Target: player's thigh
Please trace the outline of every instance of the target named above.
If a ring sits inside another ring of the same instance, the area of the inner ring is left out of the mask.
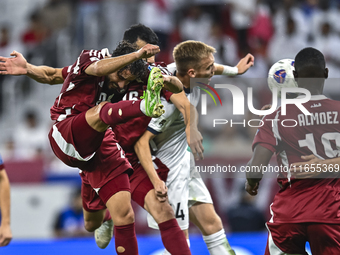
[[[189,170],[188,163],[184,159],[177,167],[176,169],[170,169],[170,172],[175,173],[175,178],[172,178],[171,182],[167,181],[166,185],[168,189],[168,199],[174,213],[175,213],[175,217],[179,225],[182,230],[188,229],[189,225],[188,202],[188,198],[189,192],[188,188],[189,174]],[[148,215],[148,224],[150,228],[158,229],[158,226],[156,222],[152,217],[153,216]]]
[[[148,210],[147,205],[145,205],[145,199],[147,195],[150,191],[154,189],[154,188],[146,172],[143,168],[141,164],[135,164],[133,165],[134,171],[133,173],[130,177],[130,181],[132,200],[136,202],[139,206]],[[159,159],[155,158],[153,158],[153,162],[159,178],[165,182],[169,170]]]
[[[310,223],[307,228],[308,238],[311,248],[312,254],[324,255],[329,254],[340,254],[340,224],[326,224]]]
[[[307,225],[304,223],[285,223],[281,224],[277,223],[267,223],[268,234],[268,238],[266,250],[265,255],[308,255],[305,250],[305,246],[307,241]]]
[[[89,164],[90,160],[94,157],[95,153],[99,148],[105,135],[105,132],[100,133],[91,128],[87,123],[85,119],[85,113],[79,113],[81,114],[71,117],[67,118],[53,125],[49,134],[49,138],[51,146],[56,156],[66,164],[73,167],[81,167],[81,163],[85,164]]]
[[[124,225],[129,224],[134,222],[134,215],[133,210],[131,204],[131,192],[129,178],[128,173],[124,173],[117,176],[109,181],[103,186],[99,189],[98,194],[100,198],[106,206],[110,213],[112,219],[115,225],[119,226],[120,225]]]

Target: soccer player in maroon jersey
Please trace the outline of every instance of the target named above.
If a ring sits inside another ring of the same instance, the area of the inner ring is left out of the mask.
[[[123,149],[127,151],[126,156],[132,163],[135,168],[136,173],[130,176],[132,198],[140,205],[150,212],[160,224],[161,234],[164,245],[174,254],[188,254],[188,248],[184,236],[181,232],[175,219],[171,206],[164,202],[166,198],[166,193],[157,194],[158,200],[154,194],[152,185],[143,169],[137,164],[138,160],[136,156],[132,152],[134,143],[139,136],[145,131],[150,118],[143,116],[121,126],[114,128],[117,138],[122,145]],[[40,82],[47,82],[51,84],[57,83],[66,78],[70,71],[68,67],[61,69],[56,69],[44,66],[37,67],[33,65],[28,64],[21,54],[16,54],[19,59],[19,64],[12,69],[20,73],[20,65],[24,66],[24,72],[30,77]],[[104,84],[100,97],[105,100],[117,101],[121,100],[126,92],[124,99],[138,99],[143,93],[143,84],[147,83],[139,79],[132,82],[122,90],[118,89],[113,90]],[[148,42],[157,43],[157,37],[151,29],[139,24],[131,27],[124,33],[124,39],[131,41],[136,40],[135,43],[139,49]],[[110,227],[103,224],[101,228],[96,230],[95,235],[98,246],[105,249],[110,240]],[[163,78],[166,86],[174,91],[178,90],[171,80],[178,80],[174,77],[169,77],[167,71],[159,65],[157,65],[163,72]],[[164,165],[156,160],[160,172],[163,179],[166,179],[167,169]],[[156,186],[165,189],[164,182],[159,179]],[[99,237],[105,235],[109,236],[102,242]],[[96,204],[90,203],[92,208],[96,208]],[[150,57],[148,61],[153,62],[154,58]],[[85,178],[81,175],[84,184],[86,182]],[[149,194],[146,200],[144,205],[144,198]],[[177,94],[171,95],[175,99]],[[106,221],[110,217],[105,217]],[[113,96],[110,94],[114,92]]]
[[[340,102],[329,99],[322,95],[325,80],[328,76],[328,70],[325,66],[325,58],[321,52],[313,48],[305,48],[296,55],[294,76],[297,81],[299,87],[309,90],[312,96],[309,102],[302,104],[312,115],[305,115],[294,105],[287,105],[287,115],[282,115],[280,107],[273,113],[264,117],[263,124],[258,130],[253,143],[253,155],[247,167],[260,170],[255,173],[247,172],[246,190],[251,195],[256,195],[263,175],[261,171],[268,163],[273,154],[276,154],[279,165],[284,167],[284,171],[280,172],[277,180],[281,188],[270,207],[272,217],[267,223],[269,235],[265,254],[306,254],[305,247],[307,240],[310,244],[312,253],[320,255],[333,254],[340,254],[340,181],[338,172],[324,178],[317,176],[317,178],[301,179],[296,178],[293,170],[289,171],[290,164],[301,161],[301,156],[313,154],[318,158],[329,159],[334,158],[338,155],[340,147],[340,133],[339,116]]]
[[[51,146],[56,156],[66,164],[73,167],[78,167],[82,172],[82,192],[85,227],[88,231],[93,231],[101,226],[107,208],[115,225],[115,233],[116,249],[117,253],[138,254],[137,242],[134,227],[134,214],[130,203],[131,199],[129,177],[132,169],[116,139],[115,135],[109,127],[113,127],[134,117],[142,116],[148,109],[144,102],[138,101],[113,104],[108,102],[98,102],[101,89],[107,76],[111,86],[122,89],[131,81],[145,75],[145,65],[141,59],[151,56],[159,52],[158,46],[146,45],[140,50],[136,52],[134,47],[130,44],[122,42],[113,53],[114,58],[107,58],[104,51],[84,50],[70,69],[70,73],[66,78],[60,93],[51,109],[51,118],[56,121],[49,134]]]
[[[12,239],[12,234],[10,226],[10,183],[7,174],[5,170],[5,166],[0,155],[0,210],[1,214],[0,229],[0,247],[3,246],[7,246],[10,242]]]

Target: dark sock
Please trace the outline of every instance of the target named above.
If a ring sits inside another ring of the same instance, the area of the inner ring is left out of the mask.
[[[114,226],[114,234],[116,251],[118,255],[138,255],[138,248],[135,230],[135,223],[130,224],[121,226]]]
[[[130,119],[142,116],[146,116],[141,112],[140,108],[140,104],[141,100],[137,100],[135,101],[129,100],[131,101],[121,101],[117,103],[107,103],[101,108],[100,113],[100,118],[104,123],[113,127],[119,124],[124,123],[130,120]]]
[[[185,236],[183,232],[178,225],[177,221],[176,219],[172,219],[165,222],[158,224],[161,234],[163,244],[167,251],[173,255],[190,255],[191,253],[186,240]]]

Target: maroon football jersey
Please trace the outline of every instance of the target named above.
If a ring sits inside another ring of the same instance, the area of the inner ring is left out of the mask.
[[[118,142],[124,150],[129,161],[133,165],[139,161],[134,151],[134,145],[140,137],[146,130],[151,119],[152,118],[145,116],[135,118],[123,124],[116,126],[113,130],[116,135]],[[128,88],[125,94],[121,100],[138,100],[143,94],[143,92],[146,88],[147,80],[135,80],[128,85]],[[164,75],[171,75],[171,73],[166,69],[165,65],[162,61],[161,63],[155,63],[155,65],[148,65],[149,72],[153,66],[159,67]],[[173,93],[163,90],[161,95],[169,101],[172,94]],[[117,97],[113,96],[111,101]]]
[[[142,116],[131,120],[126,123],[116,126],[113,130],[120,145],[124,150],[131,163],[138,162],[138,159],[134,152],[134,144],[139,138],[146,130],[151,118],[146,116]],[[124,91],[118,91],[115,89],[109,89],[106,82],[104,84],[104,79],[102,80],[104,85],[101,90],[98,90],[97,100],[94,101],[95,104],[100,97],[101,101],[109,101],[113,103],[118,102],[122,100],[138,100],[143,94],[143,92],[146,88],[147,81],[148,75],[147,76],[142,79],[138,79],[133,81],[129,83]],[[151,65],[147,63],[146,64],[148,68],[148,73],[149,74],[152,68],[156,66],[160,69],[163,75],[172,75],[172,73],[166,68],[166,64],[163,62],[157,62]],[[65,67],[62,70],[62,75],[65,80],[62,91],[64,91],[65,82],[67,81],[73,76],[72,71],[76,62],[74,65]],[[162,89],[162,95],[168,102],[172,94],[173,93]],[[86,77],[91,77],[89,76],[85,74]],[[57,103],[59,98],[57,98],[56,103]],[[87,68],[85,66],[84,70]]]
[[[253,146],[260,145],[276,153],[278,164],[289,168],[290,164],[302,161],[301,156],[313,154],[321,158],[326,159],[337,157],[340,155],[340,129],[339,120],[340,102],[329,99],[322,95],[312,96],[312,100],[302,105],[313,115],[305,115],[294,105],[287,105],[287,113],[285,116],[281,115],[281,107],[274,112],[263,119],[264,124],[259,129],[254,139]],[[271,209],[272,218],[270,222],[282,223],[287,222],[291,223],[306,222],[340,223],[340,180],[328,178],[320,179],[294,179],[288,172],[281,172],[278,177],[278,181],[282,189],[275,196]]]
[[[104,58],[106,54],[106,50],[83,50],[75,63],[70,67],[65,67],[62,72],[64,77],[66,69],[67,68],[68,74],[65,79],[59,96],[56,98],[55,102],[50,111],[51,113],[51,119],[60,121],[69,116],[74,116],[95,106],[99,98],[101,90],[106,76],[101,77],[91,76],[86,74],[85,71],[88,66]]]

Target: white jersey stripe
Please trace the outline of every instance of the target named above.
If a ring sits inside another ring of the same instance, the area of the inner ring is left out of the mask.
[[[95,152],[89,156],[85,158],[82,158],[73,145],[74,144],[67,143],[64,138],[63,138],[56,125],[57,124],[53,125],[53,129],[52,136],[54,139],[59,148],[67,155],[76,159],[80,161],[89,161],[95,154]]]

